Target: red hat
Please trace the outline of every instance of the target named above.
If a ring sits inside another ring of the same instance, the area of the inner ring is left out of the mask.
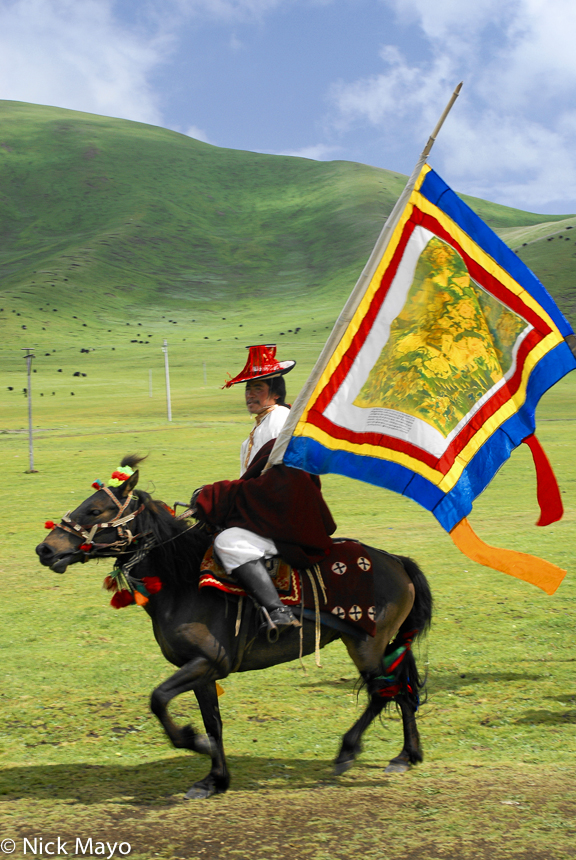
[[[264,345],[254,345],[246,347],[249,351],[249,355],[245,367],[237,376],[226,381],[223,387],[228,388],[235,384],[257,379],[264,379],[285,374],[292,370],[297,362],[291,360],[280,362],[276,360],[276,344],[266,344]]]

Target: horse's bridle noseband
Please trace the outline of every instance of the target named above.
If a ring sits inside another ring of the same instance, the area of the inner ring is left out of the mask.
[[[133,497],[130,493],[123,504],[115,496],[108,487],[102,485],[101,490],[107,493],[119,509],[117,515],[113,520],[102,523],[96,523],[88,530],[83,526],[70,518],[71,510],[62,517],[62,522],[55,527],[75,535],[79,535],[84,538],[85,542],[82,546],[90,545],[93,549],[112,549],[116,550],[123,549],[133,543],[139,535],[132,534],[131,530],[124,527],[132,521],[146,508],[143,502],[136,511],[123,515]],[[109,528],[116,529],[118,538],[110,543],[98,543],[94,541],[94,537],[98,531]],[[87,553],[91,550],[82,550]]]

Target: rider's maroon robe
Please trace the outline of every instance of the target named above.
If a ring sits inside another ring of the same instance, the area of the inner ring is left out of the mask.
[[[330,536],[336,529],[336,525],[321,493],[319,478],[301,470],[280,464],[262,473],[275,440],[271,440],[260,449],[245,473],[238,480],[228,481],[224,480],[203,487],[196,500],[197,515],[200,520],[218,528],[242,527],[274,541],[282,558],[296,568],[305,568],[323,559],[330,551],[332,544]]]

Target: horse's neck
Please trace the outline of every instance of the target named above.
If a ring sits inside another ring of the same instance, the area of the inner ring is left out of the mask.
[[[132,575],[140,580],[146,576],[156,576],[162,581],[163,587],[176,592],[185,593],[191,590],[197,590],[200,571],[200,564],[201,558],[196,558],[197,554],[192,547],[188,556],[184,555],[179,566],[177,557],[170,559],[166,557],[162,547],[155,547],[133,568]]]

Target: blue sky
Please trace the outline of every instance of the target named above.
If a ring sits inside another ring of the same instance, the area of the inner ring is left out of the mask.
[[[533,211],[556,213],[576,211],[576,2],[570,0],[302,0],[39,0],[0,0],[0,98],[47,104],[158,124],[221,146],[323,159],[352,159],[408,174],[455,85],[464,79],[463,91],[433,150],[430,162],[456,190]]]

